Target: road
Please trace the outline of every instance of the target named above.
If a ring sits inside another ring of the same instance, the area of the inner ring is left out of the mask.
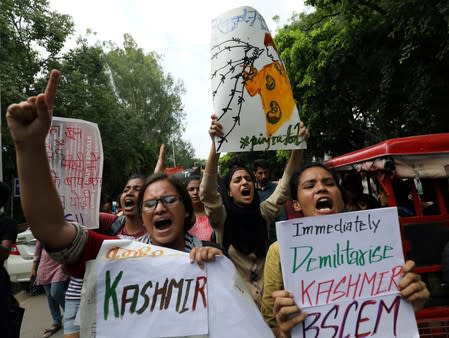
[[[28,293],[24,291],[20,291],[16,296],[21,305],[25,310],[24,317],[22,322],[20,338],[41,338],[45,329],[52,325],[52,321],[45,294],[30,297]],[[63,331],[62,329],[50,337],[54,338],[63,338]]]

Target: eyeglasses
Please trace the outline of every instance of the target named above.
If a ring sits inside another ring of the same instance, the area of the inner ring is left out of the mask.
[[[172,208],[182,199],[178,196],[172,195],[166,195],[168,196],[163,196],[158,199],[151,199],[143,201],[143,211],[149,213],[153,212],[157,207],[158,203],[160,202],[167,208]]]

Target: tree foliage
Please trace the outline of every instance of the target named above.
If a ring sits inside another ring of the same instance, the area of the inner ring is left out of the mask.
[[[20,101],[43,90],[50,70],[57,67],[62,73],[55,108],[54,115],[88,120],[98,124],[102,138],[104,154],[103,191],[107,194],[119,193],[127,177],[133,173],[149,174],[153,172],[161,143],[175,140],[177,164],[188,166],[193,160],[194,153],[191,144],[181,139],[185,116],[183,112],[181,96],[184,92],[182,83],[163,70],[160,56],[153,52],[146,53],[138,46],[129,34],[125,34],[122,48],[110,42],[98,42],[93,45],[88,45],[88,36],[80,37],[75,47],[64,53],[60,52],[67,38],[73,31],[72,17],[49,11],[47,0],[1,0],[0,5],[0,74],[2,112],[6,112],[7,104]],[[16,175],[14,149],[2,115],[2,136],[5,180],[9,180]]]
[[[182,122],[185,116],[180,96],[184,93],[184,88],[181,82],[176,82],[170,74],[165,74],[160,63],[161,58],[157,53],[153,52],[146,54],[137,45],[129,34],[125,34],[123,48],[118,47],[112,43],[106,44],[107,51],[106,58],[109,72],[119,102],[126,107],[130,114],[141,118],[143,132],[146,137],[147,142],[154,143],[161,140],[166,140],[169,135],[178,135],[183,129]]]
[[[275,38],[279,50],[288,70],[294,93],[303,118],[312,132],[308,152],[319,157],[342,154],[388,138],[428,133],[448,132],[449,128],[449,115],[447,111],[449,104],[449,83],[446,78],[449,73],[449,5],[448,1],[432,0],[427,1],[413,0],[390,1],[384,0],[309,0],[308,4],[315,7],[315,12],[308,14],[298,14],[292,17],[290,23],[279,30]]]

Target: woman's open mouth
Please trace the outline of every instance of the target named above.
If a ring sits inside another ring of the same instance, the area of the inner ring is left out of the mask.
[[[251,193],[249,189],[245,188],[241,191],[242,196],[250,196]]]
[[[124,206],[125,210],[133,208],[135,205],[135,201],[132,199],[127,198],[124,202]]]
[[[316,203],[316,209],[320,211],[331,211],[333,207],[333,205],[332,200],[327,197],[323,197],[323,198],[318,199]]]
[[[165,219],[163,220],[159,220],[155,222],[154,223],[154,227],[158,230],[164,230],[168,229],[172,225],[172,221],[169,219]]]

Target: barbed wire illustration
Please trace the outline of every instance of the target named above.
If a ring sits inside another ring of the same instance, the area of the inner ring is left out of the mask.
[[[224,142],[228,142],[227,138],[240,123],[241,112],[245,101],[244,92],[245,82],[254,75],[255,71],[254,63],[261,55],[266,48],[260,48],[238,38],[232,38],[212,47],[211,51],[212,53],[211,60],[218,59],[224,52],[230,52],[234,49],[243,49],[243,58],[233,60],[231,57],[222,65],[215,69],[212,73],[211,79],[219,78],[219,82],[213,90],[212,93],[213,100],[215,100],[216,94],[223,86],[226,80],[233,81],[229,95],[229,99],[226,103],[224,107],[221,108],[221,112],[218,117],[218,121],[229,113],[233,111],[231,105],[237,100],[237,110],[232,117],[233,122],[232,126],[223,137],[219,137],[217,151],[219,151]]]

